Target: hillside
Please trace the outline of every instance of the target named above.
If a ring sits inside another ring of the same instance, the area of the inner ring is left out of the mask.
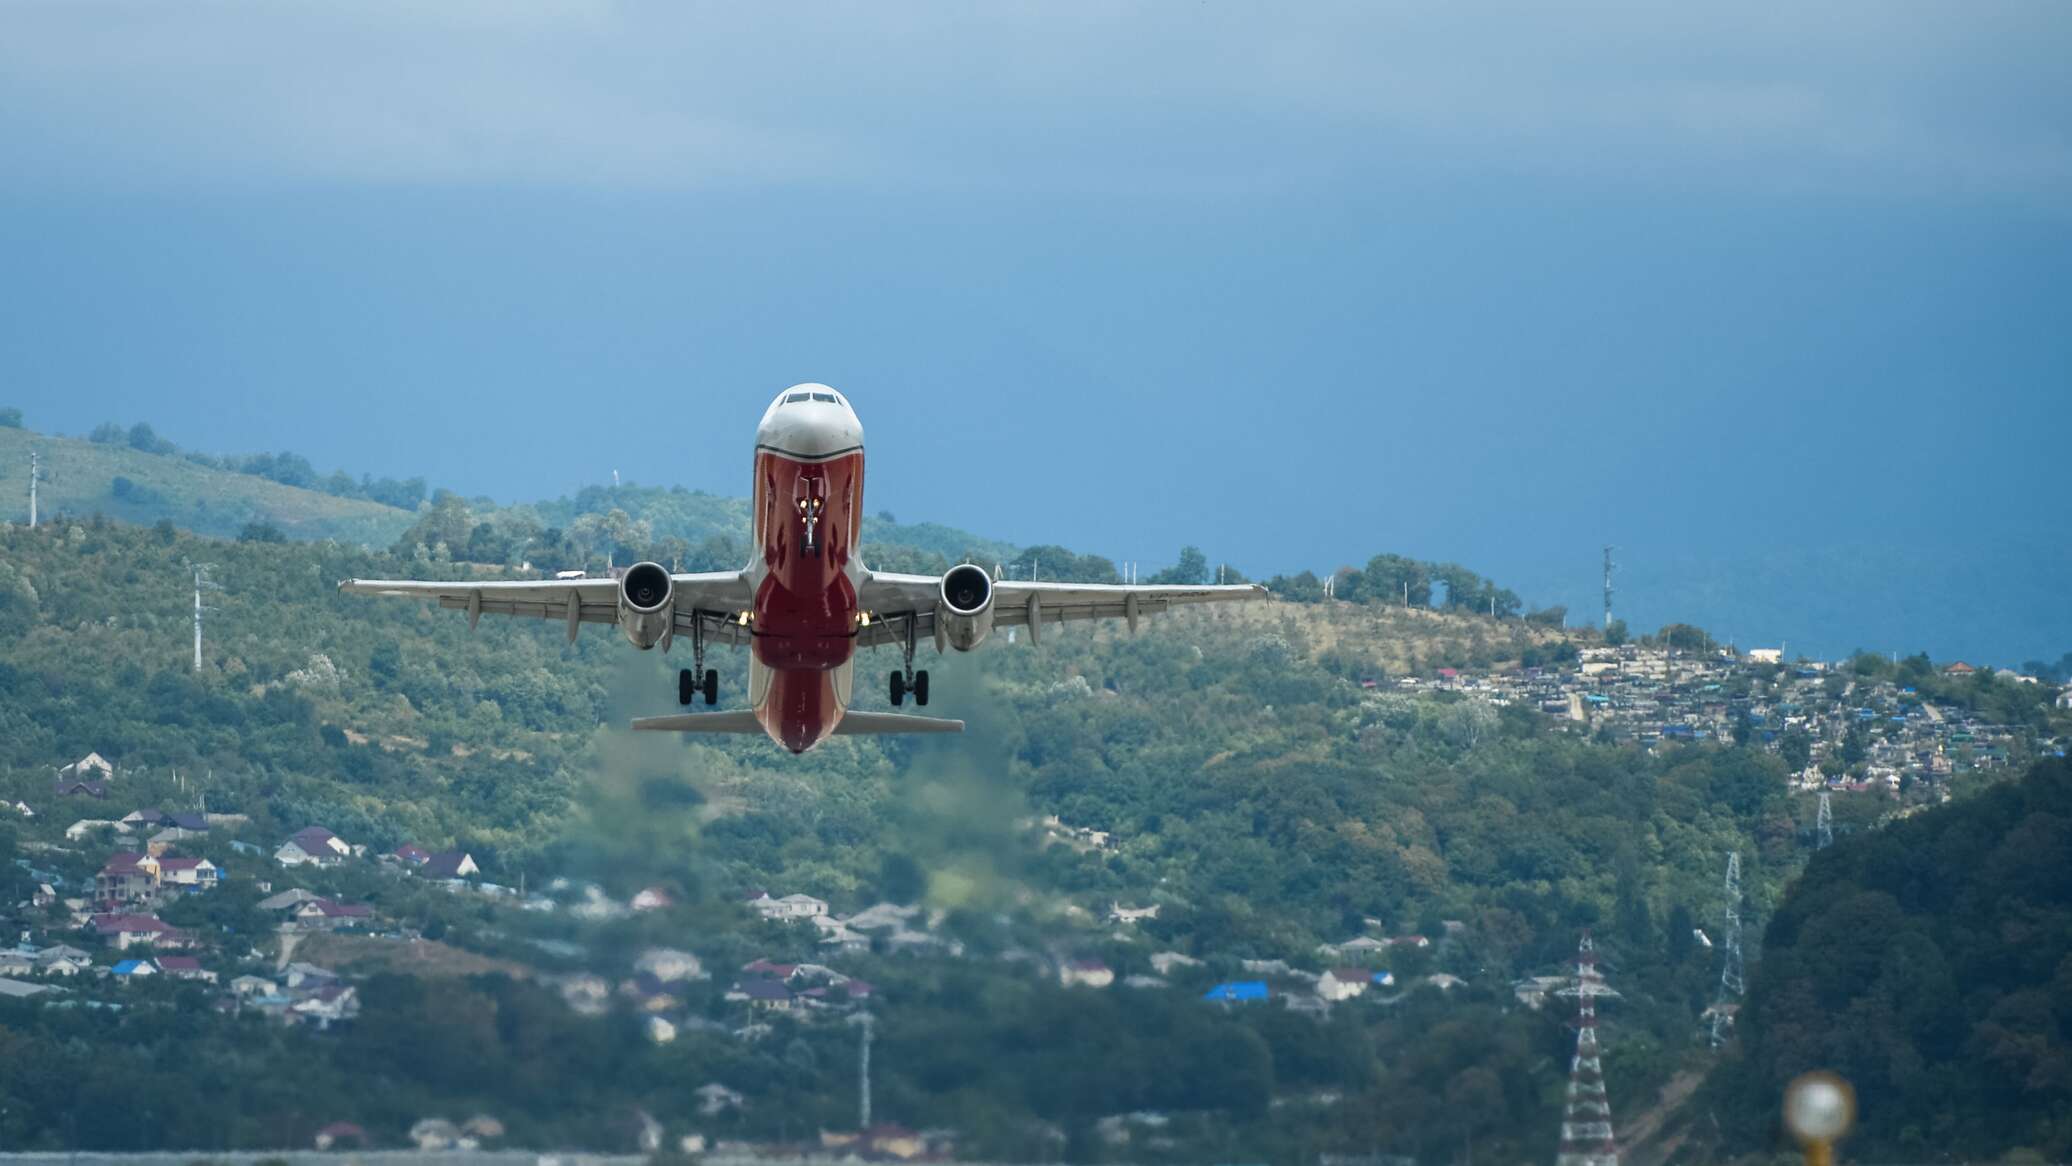
[[[1951,807],[1849,841],[1819,855],[1786,895],[1765,933],[1763,959],[1750,986],[1742,1050],[1718,1075],[1708,1105],[1723,1118],[1734,1149],[1758,1149],[1772,1141],[1781,1086],[1808,1066],[1828,1067],[1853,1080],[1859,1099],[1858,1133],[1846,1146],[1851,1157],[1870,1161],[1919,1161],[1942,1158],[2062,1161],[2072,1154],[2072,764],[2056,759],[2038,764],[2028,776]]]
[[[788,1018],[760,1045],[729,1037],[744,1015],[723,993],[746,960],[826,959],[812,929],[764,925],[735,904],[743,888],[807,893],[848,914],[887,898],[940,911],[923,955],[845,949],[837,968],[878,986],[883,1110],[912,1125],[956,1127],[976,1153],[1039,1156],[1054,1130],[1080,1161],[1105,1154],[1096,1119],[1133,1110],[1171,1111],[1178,1154],[1224,1147],[1289,1162],[1319,1147],[1443,1155],[1463,1131],[1418,1119],[1478,1096],[1469,1131],[1486,1153],[1530,1156],[1550,1137],[1564,1054],[1559,1017],[1516,1007],[1511,979],[1558,970],[1581,928],[1595,925],[1625,993],[1611,1082],[1623,1097],[1650,1094],[1692,1058],[1712,965],[1684,936],[1710,902],[1720,854],[1741,849],[1758,909],[1790,878],[1802,854],[1774,755],[1706,745],[1655,752],[1596,744],[1534,712],[1459,699],[1362,690],[1354,657],[1418,624],[1425,667],[1505,656],[1513,630],[1470,615],[1295,605],[1160,618],[1138,637],[1084,628],[935,661],[937,708],[972,721],[963,740],[845,739],[796,760],[757,741],[632,738],[623,719],[669,707],[665,665],[598,628],[569,649],[555,628],[486,619],[338,596],[329,582],[347,575],[467,570],[325,544],[202,543],[182,533],[81,522],[0,533],[0,790],[37,810],[6,833],[56,873],[87,882],[109,848],[63,839],[65,824],[149,804],[245,814],[234,835],[265,855],[291,832],[319,823],[379,855],[406,841],[469,850],[494,882],[535,887],[592,881],[612,900],[658,886],[675,906],[617,923],[428,891],[356,867],[317,879],[321,892],[372,904],[380,928],[432,938],[496,964],[437,959],[440,968],[528,966],[524,983],[403,978],[417,959],[353,955],[362,1010],[341,1034],[203,1025],[167,1048],[220,1077],[237,1065],[297,1064],[263,1095],[298,1134],[343,1116],[394,1133],[427,1110],[525,1112],[527,1144],[617,1145],[609,1117],[646,1105],[681,1129],[688,1091],[716,1076],[757,1095],[742,1132],[774,1138],[786,1113],[839,1129],[853,1088],[846,1026]],[[1327,1016],[1202,1006],[1201,992],[1268,959],[1274,993],[1306,998],[1333,942],[1417,931],[1439,937],[1433,949],[1351,957],[1411,979],[1447,971],[1465,984],[1337,1006]],[[659,1047],[615,1004],[594,1022],[562,1011],[556,977],[587,971],[617,981],[642,943],[690,943],[715,977],[668,1006],[681,1035]],[[150,1010],[96,1017],[86,1046],[48,1010],[9,1005],[21,1063],[51,1068],[0,1082],[13,1114],[55,1115],[67,1073],[100,1080],[82,1049],[149,1040]],[[291,875],[213,835],[205,844],[228,881],[181,921],[210,933],[252,926],[253,881]],[[532,1039],[567,1043],[572,1057],[490,1080],[382,1051],[430,1043],[529,1065]],[[220,566],[202,673],[190,672],[185,562],[204,555]],[[109,802],[51,798],[50,770],[95,749],[121,767]],[[1096,959],[1137,988],[1061,989],[1056,968]],[[96,1145],[146,1146],[149,1126],[114,1124],[93,1133]],[[1114,903],[1159,907],[1156,917],[1122,928],[1102,920]],[[10,1136],[14,1145],[64,1142],[41,1115]],[[210,959],[229,977],[250,941],[223,940]],[[192,1130],[238,1098],[193,1096]],[[268,1129],[228,1121],[230,1144],[271,1144]],[[738,700],[741,660],[720,654],[724,691]],[[517,1028],[473,1027],[495,1010],[534,1018]],[[1153,963],[1156,952],[1184,953],[1199,966]]]
[[[255,476],[207,467],[179,457],[144,452],[119,445],[48,436],[21,429],[0,427],[0,518],[21,524],[27,520],[30,451],[37,450],[42,462],[39,508],[42,516],[99,514],[145,526],[165,519],[184,529],[217,537],[235,537],[249,522],[271,525],[290,537],[303,540],[335,539],[350,544],[388,545],[415,520],[410,512],[371,502],[297,488]]]

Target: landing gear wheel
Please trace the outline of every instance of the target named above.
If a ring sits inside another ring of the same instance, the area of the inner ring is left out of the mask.
[[[704,674],[701,688],[704,702],[708,707],[716,704],[718,689],[718,677],[716,669],[707,669]]]
[[[901,707],[908,689],[904,673],[897,671],[890,673],[889,688],[889,697],[892,707]]]
[[[689,669],[680,669],[678,676],[678,697],[680,706],[688,706],[692,704],[697,693],[698,687],[693,671]]]
[[[929,674],[925,669],[915,673],[912,687],[917,705],[923,707],[927,706],[929,699]]]

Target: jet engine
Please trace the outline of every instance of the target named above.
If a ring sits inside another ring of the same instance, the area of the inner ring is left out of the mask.
[[[674,622],[673,583],[669,572],[661,565],[651,562],[641,562],[626,570],[620,580],[616,621],[630,643],[643,650],[650,649],[670,636]]]
[[[940,643],[946,642],[960,651],[968,651],[978,646],[987,636],[992,628],[994,590],[991,578],[983,568],[968,563],[951,568],[941,579],[935,624]]]

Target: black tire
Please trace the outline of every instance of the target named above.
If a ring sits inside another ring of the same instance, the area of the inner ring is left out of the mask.
[[[925,670],[920,670],[915,673],[914,689],[913,689],[917,706],[926,707],[929,701],[929,673]]]
[[[689,669],[680,669],[678,677],[678,689],[679,705],[688,706],[693,703],[697,690],[697,686],[693,672]]]
[[[890,673],[889,688],[889,696],[890,704],[894,707],[900,707],[903,703],[907,690],[903,673],[898,671]]]
[[[706,705],[711,706],[716,704],[718,692],[718,677],[716,669],[707,669],[704,675],[702,686],[702,694]]]

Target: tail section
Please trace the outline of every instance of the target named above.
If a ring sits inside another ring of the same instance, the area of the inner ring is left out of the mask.
[[[964,728],[964,721],[902,714],[847,711],[834,730],[834,735],[872,735],[926,733],[961,733]]]
[[[637,718],[632,721],[632,728],[639,730],[694,733],[730,734],[765,734],[764,727],[751,710],[733,711]]]
[[[959,720],[887,713],[847,711],[834,730],[834,735],[874,735],[940,733],[962,733],[965,723]],[[751,710],[733,711],[637,718],[631,723],[634,730],[720,734],[762,734],[766,730]]]

